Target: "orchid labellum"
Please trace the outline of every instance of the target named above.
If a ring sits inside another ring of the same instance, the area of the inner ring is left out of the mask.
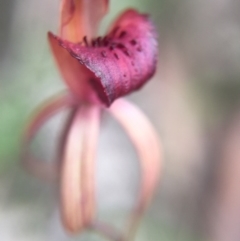
[[[148,120],[138,108],[123,99],[119,98],[141,88],[154,74],[157,61],[157,45],[155,29],[148,16],[132,9],[127,10],[120,15],[110,28],[105,37],[96,37],[97,25],[108,10],[108,0],[62,0],[60,11],[60,26],[58,36],[48,32],[48,38],[52,52],[64,80],[69,88],[68,92],[60,94],[43,104],[32,119],[24,134],[23,160],[25,165],[38,176],[60,180],[60,189],[61,215],[64,226],[69,232],[76,233],[86,228],[90,228],[101,231],[111,239],[118,240],[128,240],[135,229],[141,216],[152,196],[158,180],[161,154],[159,142],[154,129]],[[95,182],[94,163],[99,130],[100,116],[103,111],[107,111],[121,124],[133,143],[139,156],[142,174],[141,179],[141,187],[139,197],[130,219],[126,234],[119,237],[109,231],[109,226],[104,225],[95,219]],[[70,108],[70,115],[68,119],[60,142],[59,161],[51,166],[45,162],[38,162],[30,152],[30,143],[41,126],[52,116],[64,108]]]

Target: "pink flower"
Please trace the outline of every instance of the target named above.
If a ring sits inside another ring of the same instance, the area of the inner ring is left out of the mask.
[[[60,178],[60,196],[62,220],[65,228],[70,232],[75,233],[87,228],[104,229],[95,219],[95,181],[94,164],[99,128],[100,116],[103,111],[107,111],[121,124],[132,141],[139,156],[142,173],[140,194],[134,210],[131,216],[127,233],[127,237],[134,231],[139,220],[152,197],[158,180],[161,154],[159,143],[156,133],[150,122],[138,108],[123,99],[116,99],[142,87],[154,74],[157,61],[157,45],[155,29],[148,16],[131,9],[124,11],[113,24],[105,37],[96,37],[98,24],[107,11],[108,7],[108,0],[63,0],[61,5],[59,37],[49,32],[48,37],[52,52],[64,80],[69,88],[68,92],[60,94],[45,103],[37,112],[26,129],[24,136],[23,159],[26,166],[37,175],[44,176],[44,178]],[[29,145],[40,127],[53,115],[64,108],[70,108],[70,115],[65,127],[63,136],[60,141],[59,160],[55,166],[43,165],[44,162],[39,162],[31,155]]]

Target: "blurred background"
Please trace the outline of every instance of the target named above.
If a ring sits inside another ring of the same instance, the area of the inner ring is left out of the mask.
[[[136,240],[141,241],[159,240],[164,241],[240,241],[240,65],[240,1],[228,0],[111,0],[109,14],[103,21],[101,33],[105,31],[107,27],[120,11],[131,6],[151,15],[159,32],[159,66],[155,77],[141,90],[128,97],[145,112],[157,129],[164,148],[164,167],[155,198],[150,206],[138,231]],[[65,88],[49,50],[45,32],[50,31],[57,32],[59,0],[20,0],[9,0],[1,2],[0,15],[0,153],[0,235],[2,241],[41,240],[61,241],[76,240],[105,240],[101,237],[88,232],[76,237],[66,235],[59,220],[57,184],[41,181],[25,172],[19,162],[20,136],[31,112],[45,99]],[[136,198],[139,180],[137,157],[129,140],[121,128],[110,116],[106,116],[101,127],[97,164],[97,199],[100,218],[119,227],[123,226]],[[54,157],[57,142],[66,113],[62,113],[48,123],[41,131],[33,149],[42,157]]]

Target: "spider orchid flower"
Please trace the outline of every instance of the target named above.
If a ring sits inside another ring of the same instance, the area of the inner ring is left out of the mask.
[[[160,144],[155,131],[148,119],[137,107],[122,98],[118,98],[137,90],[145,84],[154,74],[157,61],[157,45],[155,29],[148,16],[130,8],[122,13],[112,25],[105,37],[96,37],[99,22],[108,10],[108,0],[62,0],[60,11],[60,26],[58,36],[48,32],[48,38],[52,52],[62,76],[70,91],[59,94],[42,105],[31,119],[24,133],[23,143],[23,159],[25,166],[45,179],[50,178],[60,181],[60,207],[62,220],[65,228],[72,233],[76,233],[86,228],[94,228],[98,230],[104,230],[105,226],[95,220],[95,157],[101,113],[106,110],[118,121],[129,136],[135,147],[139,157],[141,169],[141,183],[139,196],[131,216],[127,229],[127,236],[134,231],[140,218],[152,197],[158,180],[161,155]],[[59,161],[51,164],[46,162],[36,160],[30,150],[30,145],[37,132],[48,119],[64,108],[70,108],[70,113],[60,140],[59,155]]]

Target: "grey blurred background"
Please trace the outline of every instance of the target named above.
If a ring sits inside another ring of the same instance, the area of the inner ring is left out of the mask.
[[[240,1],[226,0],[111,0],[109,14],[103,21],[101,33],[105,31],[108,25],[120,11],[130,6],[135,7],[144,12],[150,13],[159,31],[159,67],[156,75],[142,90],[127,97],[140,106],[156,127],[164,147],[164,168],[156,195],[138,231],[137,241],[159,240],[164,241],[240,241],[240,67]],[[0,239],[4,241],[39,240],[63,241],[72,240],[105,240],[95,234],[85,233],[77,237],[70,237],[65,234],[59,221],[57,184],[40,181],[24,171],[19,164],[19,138],[29,114],[45,99],[65,88],[49,50],[46,38],[46,31],[57,31],[59,0],[20,0],[1,1],[0,14],[0,145]],[[137,194],[139,179],[137,157],[130,142],[118,124],[106,115],[101,128],[97,164],[97,198],[100,218],[114,224],[118,227],[123,227],[127,215],[134,203]],[[53,157],[66,112],[49,122],[40,133],[34,149],[41,157]]]

